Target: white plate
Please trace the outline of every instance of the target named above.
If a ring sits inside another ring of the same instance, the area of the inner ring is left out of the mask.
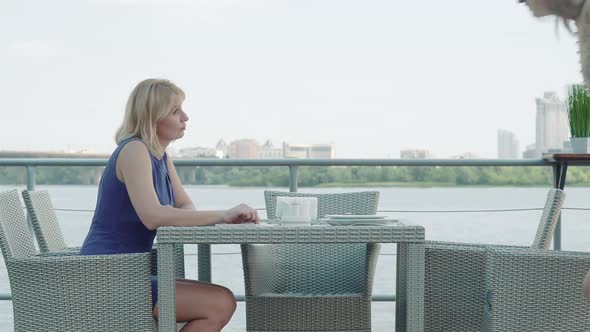
[[[357,219],[355,220],[362,219],[383,219],[387,218],[387,216],[377,215],[327,215],[323,218],[334,219]]]

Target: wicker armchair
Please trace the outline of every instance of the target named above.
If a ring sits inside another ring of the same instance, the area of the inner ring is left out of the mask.
[[[39,256],[36,251],[18,195],[17,189],[0,193],[0,247],[6,264],[13,297],[13,306],[15,331],[149,331],[154,327],[151,304],[150,260],[149,253],[139,254],[106,255],[88,256],[71,255],[55,256]]]
[[[424,305],[425,331],[453,331],[462,332],[481,331],[483,327],[484,308],[485,260],[487,248],[503,248],[507,250],[516,250],[524,247],[426,241],[425,246],[425,280]],[[549,249],[554,230],[559,217],[565,194],[561,189],[551,189],[548,194],[546,202],[538,228],[531,247],[537,250]],[[398,285],[397,300],[403,303],[405,297],[404,288]],[[398,262],[398,273],[403,274],[405,269],[403,262]]]
[[[526,248],[511,248],[490,247],[486,249],[485,270],[485,300],[483,326],[483,332],[502,332],[521,331],[525,332],[548,331],[557,331],[580,332],[590,331],[590,304],[585,300],[582,287],[584,276],[590,268],[590,252],[551,251]]]
[[[247,331],[371,331],[371,298],[374,272],[380,245],[376,244],[362,244],[259,245],[242,245],[242,252],[245,282],[246,297]],[[275,218],[276,200],[279,196],[318,197],[318,217],[333,214],[376,214],[379,192],[364,192],[329,194],[311,194],[265,191],[265,199],[268,218]]]
[[[34,191],[22,190],[22,196],[24,201],[30,218],[40,251],[43,253],[55,253],[59,252],[67,254],[69,253],[74,254],[79,253],[80,247],[67,247],[65,243],[61,229],[48,191]],[[184,251],[181,245],[175,252],[176,265],[175,263],[176,275],[179,278],[184,278],[185,274],[184,267]],[[152,275],[157,275],[157,246],[155,245],[151,252],[151,271]]]

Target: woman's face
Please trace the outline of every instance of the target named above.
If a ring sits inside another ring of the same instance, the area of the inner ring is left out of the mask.
[[[156,130],[158,138],[162,143],[168,143],[184,136],[184,132],[186,128],[186,123],[189,119],[186,113],[182,109],[183,98],[177,95],[173,100],[172,108],[169,114],[158,121],[156,125]]]

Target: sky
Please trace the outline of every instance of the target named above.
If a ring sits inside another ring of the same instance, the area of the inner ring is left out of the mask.
[[[122,120],[126,99],[136,83],[148,77],[170,78],[186,92],[184,107],[190,118],[185,136],[171,145],[172,150],[196,146],[214,146],[218,140],[248,138],[275,143],[335,143],[336,158],[398,158],[402,149],[427,149],[440,159],[469,152],[488,159],[497,157],[497,130],[503,129],[515,132],[522,149],[535,141],[535,99],[552,90],[563,96],[568,84],[582,82],[575,38],[552,18],[538,19],[515,0],[394,1],[390,0],[80,0],[0,1],[0,150],[111,152],[115,146],[113,136]]]

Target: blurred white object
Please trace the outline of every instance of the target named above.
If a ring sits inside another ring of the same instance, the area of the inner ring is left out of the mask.
[[[309,223],[313,220],[317,219],[317,197],[277,197],[276,216],[284,222],[300,222]]]
[[[571,20],[575,21],[577,29],[576,33],[578,38],[579,52],[583,78],[587,88],[590,89],[590,1],[580,0],[528,0],[524,1],[520,0],[520,2],[525,2],[532,12],[534,16],[539,17],[554,15],[563,19],[565,24],[569,28],[568,22]]]
[[[527,0],[526,4],[531,10],[536,17],[541,17],[551,15],[559,16],[559,17],[567,19],[575,19],[579,16],[585,1],[586,0]]]
[[[580,15],[575,20],[577,28],[578,42],[579,46],[580,60],[582,68],[582,74],[587,87],[590,89],[590,1],[585,1],[582,8]]]

